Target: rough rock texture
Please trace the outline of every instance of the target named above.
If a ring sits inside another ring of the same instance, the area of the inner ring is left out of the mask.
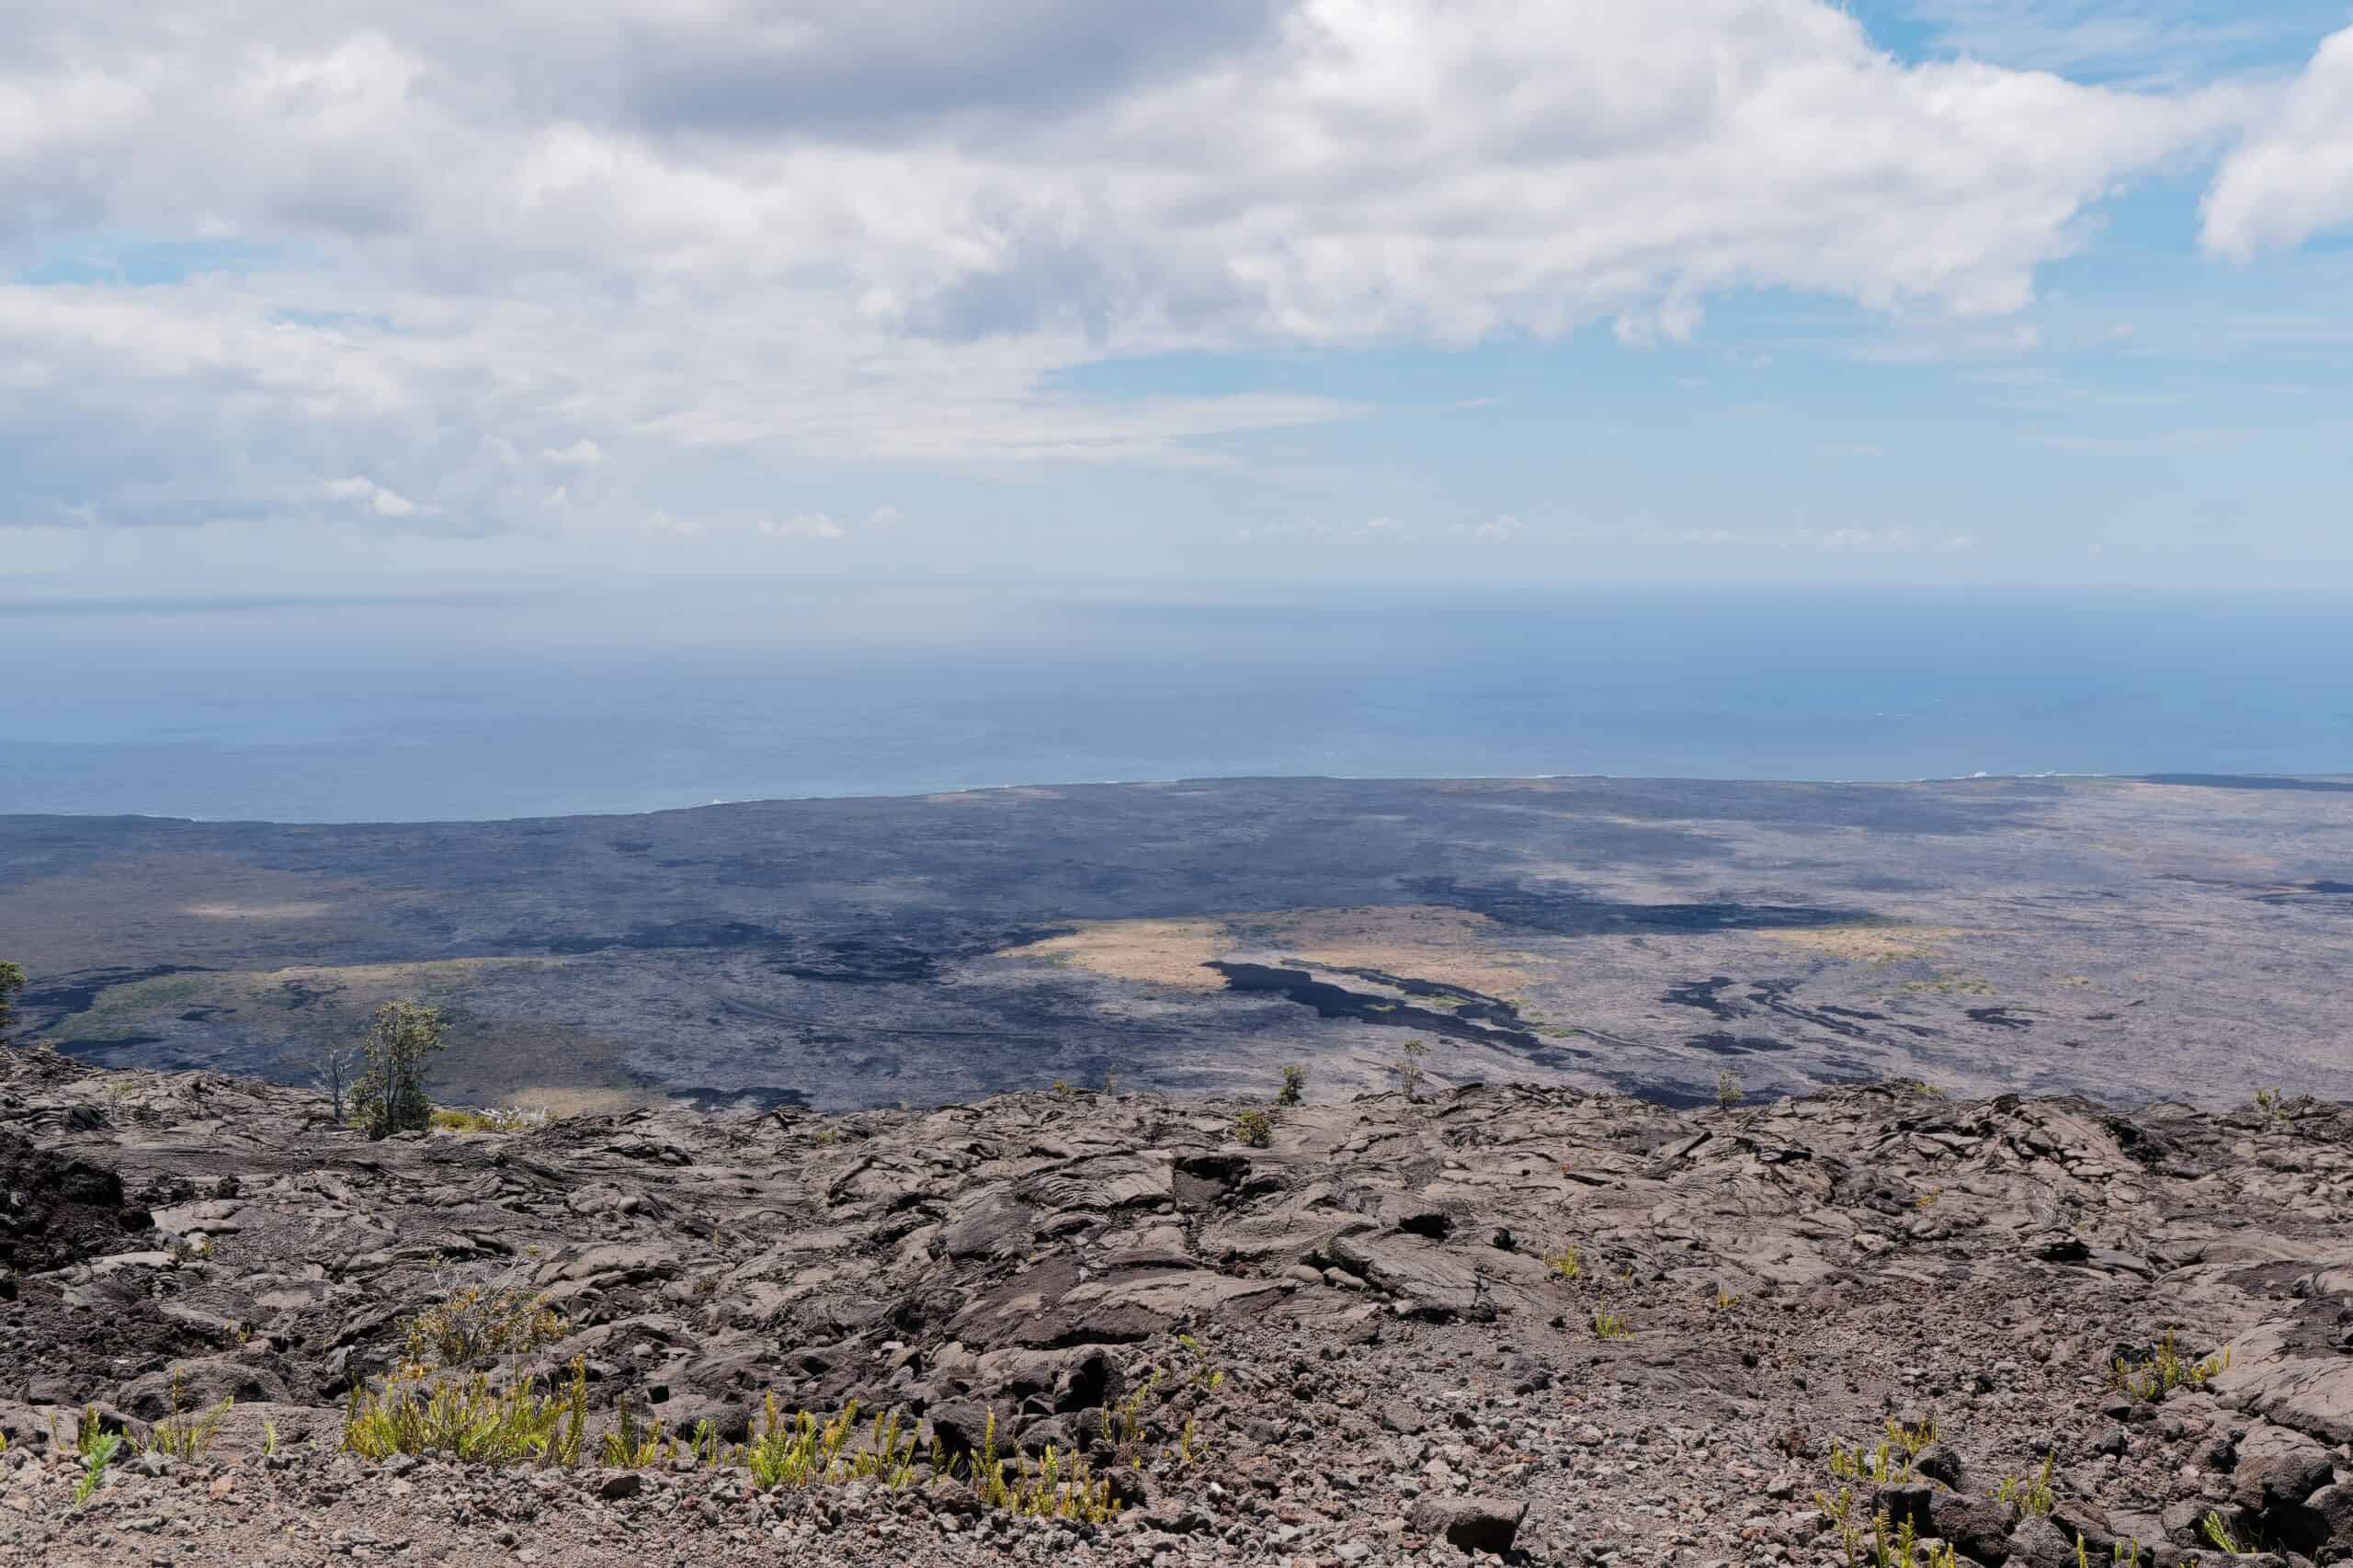
[[[2224,1116],[2162,1106],[2123,1116],[2075,1101],[1957,1101],[1912,1086],[1856,1088],[1723,1114],[1529,1088],[1470,1086],[1422,1104],[1390,1095],[1278,1111],[1269,1148],[1232,1142],[1233,1105],[1032,1094],[924,1113],[600,1116],[511,1135],[433,1133],[375,1143],[329,1125],[315,1096],[212,1076],[101,1073],[48,1054],[0,1054],[0,1140],[12,1173],[73,1170],[97,1222],[40,1229],[0,1307],[0,1561],[63,1564],[163,1562],[996,1562],[1389,1563],[1502,1551],[1535,1563],[1844,1563],[1818,1495],[1846,1489],[1985,1562],[2109,1560],[2119,1541],[2164,1564],[2201,1550],[2209,1514],[2242,1545],[2322,1562],[2352,1558],[2353,1113],[2308,1103]],[[1131,1505],[1108,1526],[1006,1519],[950,1481],[758,1494],[740,1469],[493,1469],[430,1460],[370,1464],[336,1452],[347,1391],[395,1363],[410,1312],[475,1282],[530,1288],[566,1316],[565,1336],[500,1377],[585,1362],[599,1426],[621,1394],[676,1429],[704,1419],[735,1438],[769,1391],[788,1407],[897,1406],[951,1452],[977,1446],[994,1412],[1008,1447],[1088,1452]],[[70,1449],[84,1404],[137,1437],[169,1412],[175,1373],[185,1401],[238,1400],[202,1461],[125,1457],[78,1510]],[[1940,1437],[1910,1476],[1833,1479],[1830,1452],[1933,1415]],[[2149,1359],[2165,1334],[2193,1360],[2229,1348],[2222,1376],[2150,1401],[2115,1388],[2111,1363]],[[1997,1494],[2054,1456],[2051,1515],[2025,1517]],[[1136,1440],[1106,1435],[1101,1407],[1135,1395]]]

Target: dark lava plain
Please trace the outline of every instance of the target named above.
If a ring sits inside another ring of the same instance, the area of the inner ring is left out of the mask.
[[[444,824],[270,825],[136,818],[0,816],[0,950],[34,976],[21,1005],[33,1031],[95,1062],[301,1078],[381,1000],[414,995],[446,1006],[455,1026],[441,1093],[459,1103],[543,1103],[559,1111],[673,1096],[704,1105],[924,1106],[1063,1081],[1211,1093],[1264,1093],[1285,1061],[1304,1062],[1323,1094],[1381,1085],[1406,1038],[1427,1040],[1434,1079],[1552,1082],[1693,1103],[1731,1066],[1751,1095],[1906,1076],[1956,1089],[2236,1103],[2258,1087],[2353,1096],[2353,785],[2198,778],[1967,781],[1904,785],[1803,785],[1576,778],[1509,781],[1226,780],[731,805],[648,815]]]

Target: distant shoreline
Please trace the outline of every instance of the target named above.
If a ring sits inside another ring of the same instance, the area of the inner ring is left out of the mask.
[[[1377,786],[1518,785],[1590,782],[1618,785],[1699,786],[1733,788],[1900,790],[1976,784],[2137,783],[2183,788],[2353,794],[2353,774],[2104,773],[2052,771],[2025,773],[1987,773],[1906,778],[1772,778],[1712,776],[1592,773],[1494,775],[1364,776],[1314,773],[1187,777],[977,785],[952,789],[761,796],[642,809],[517,814],[511,816],[327,819],[193,815],[162,812],[0,812],[0,820],[118,821],[229,826],[339,828],[511,825],[519,824],[629,819],[738,808],[906,802],[938,798],[1109,790],[1138,790],[1324,783]]]

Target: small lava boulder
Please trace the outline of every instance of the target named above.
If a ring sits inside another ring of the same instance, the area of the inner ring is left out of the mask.
[[[1527,1502],[1475,1497],[1427,1497],[1415,1504],[1410,1516],[1411,1528],[1424,1536],[1443,1539],[1461,1549],[1502,1554],[1509,1551],[1528,1510]]]

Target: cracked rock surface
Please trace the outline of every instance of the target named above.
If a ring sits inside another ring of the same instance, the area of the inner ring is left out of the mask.
[[[2036,1563],[2131,1543],[2144,1562],[2216,1556],[2210,1528],[2280,1562],[2353,1556],[2353,1112],[2305,1101],[2224,1115],[2163,1104],[2123,1114],[2076,1100],[1949,1098],[1914,1085],[1852,1088],[1724,1113],[1526,1086],[1466,1086],[1415,1104],[1395,1093],[1276,1110],[1269,1147],[1233,1142],[1234,1103],[1031,1093],[928,1112],[705,1114],[681,1108],[574,1118],[526,1132],[415,1134],[376,1142],[331,1125],[316,1095],[210,1074],[108,1073],[42,1052],[1,1054],[0,1561],[32,1562],[1038,1562],[1376,1564],[1502,1553],[1536,1563],[1845,1563],[1824,1504],[1842,1492],[1983,1563]],[[595,1430],[623,1399],[679,1432],[704,1421],[734,1441],[771,1391],[786,1409],[897,1408],[950,1454],[979,1443],[993,1413],[1006,1450],[1084,1452],[1128,1505],[1109,1524],[1006,1517],[946,1477],[760,1492],[739,1467],[511,1468],[340,1454],[344,1400],[395,1366],[410,1313],[477,1283],[538,1292],[564,1320],[562,1337],[521,1358],[483,1362],[497,1378],[586,1372]],[[235,1401],[201,1460],[126,1450],[83,1507],[73,1505],[82,1412],[139,1437],[170,1412],[176,1379],[185,1404]],[[1884,1479],[1831,1474],[1831,1454],[1934,1419],[1936,1440]],[[2114,1362],[2149,1378],[2169,1336],[2190,1378],[2155,1399],[2118,1388]],[[2038,1475],[2050,1457],[2048,1513],[2011,1502],[2003,1482]],[[1132,1438],[1105,1431],[1104,1405],[1137,1411]]]

